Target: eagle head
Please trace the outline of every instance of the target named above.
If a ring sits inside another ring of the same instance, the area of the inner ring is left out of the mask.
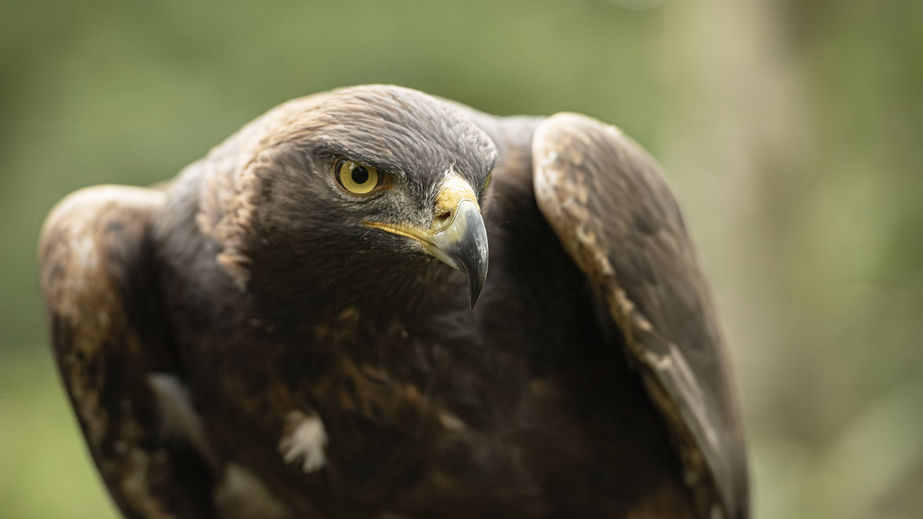
[[[252,122],[211,153],[228,155],[230,168],[211,172],[213,183],[231,186],[215,204],[214,233],[225,249],[218,259],[242,288],[275,300],[349,293],[358,298],[375,297],[383,285],[409,291],[425,289],[425,284],[444,281],[445,267],[429,260],[434,258],[467,275],[468,303],[473,307],[486,281],[488,262],[487,235],[481,211],[497,151],[493,142],[462,109],[442,100],[406,88],[376,85],[342,89],[285,103]]]

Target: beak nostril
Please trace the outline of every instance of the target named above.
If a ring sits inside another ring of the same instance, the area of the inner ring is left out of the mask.
[[[451,211],[444,211],[439,213],[434,216],[434,223],[436,227],[444,225],[448,223],[452,215]]]

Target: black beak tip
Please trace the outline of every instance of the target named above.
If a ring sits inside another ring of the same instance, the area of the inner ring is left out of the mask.
[[[483,285],[477,278],[477,276],[473,276],[469,275],[469,309],[473,309],[479,298]]]
[[[487,273],[487,263],[485,258],[478,262],[466,266],[465,270],[468,275],[469,287],[469,309],[473,309],[479,298],[486,281]]]

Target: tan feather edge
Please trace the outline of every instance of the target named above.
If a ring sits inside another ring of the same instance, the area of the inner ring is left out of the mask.
[[[684,469],[684,481],[693,489],[698,508],[709,517],[717,519],[723,516],[722,511],[713,505],[718,497],[711,473],[688,425],[672,403],[661,377],[655,374],[670,367],[675,356],[661,356],[639,346],[637,335],[641,333],[655,333],[650,322],[640,314],[621,286],[605,250],[598,245],[595,234],[584,226],[590,211],[584,206],[589,196],[586,180],[576,171],[560,171],[554,167],[558,157],[556,151],[539,149],[545,138],[544,132],[549,126],[544,123],[537,128],[533,137],[534,185],[539,206],[543,213],[550,213],[549,221],[568,253],[603,293],[612,318],[622,333],[633,357],[645,368],[641,370],[642,378],[649,395],[663,415],[679,453]],[[618,128],[593,121],[619,137],[622,133]],[[571,117],[590,119],[578,114],[560,113],[551,118]],[[576,228],[564,228],[560,222],[580,222]]]

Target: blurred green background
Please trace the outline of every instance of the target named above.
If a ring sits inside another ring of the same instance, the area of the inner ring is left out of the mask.
[[[262,111],[290,98],[343,85],[376,82],[397,83],[454,99],[496,114],[584,112],[623,127],[662,160],[682,202],[713,283],[731,345],[748,430],[757,518],[916,518],[923,512],[923,141],[923,1],[683,0],[392,2],[115,2],[6,0],[0,8],[0,330],[0,518],[102,518],[116,515],[91,465],[52,365],[39,301],[35,249],[40,223],[55,201],[76,188],[97,183],[148,184],[166,179]]]

